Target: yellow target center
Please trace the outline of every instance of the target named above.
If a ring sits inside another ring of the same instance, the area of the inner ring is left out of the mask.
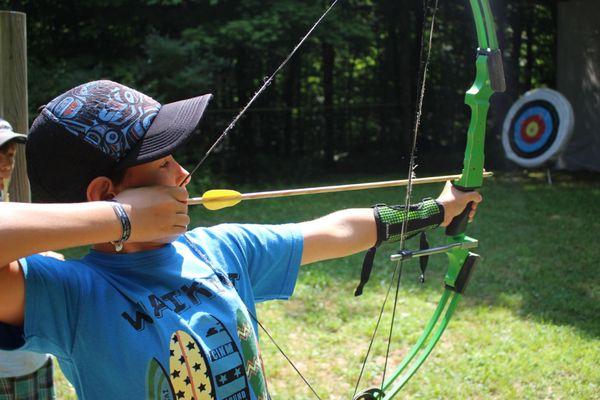
[[[532,121],[527,125],[526,130],[525,132],[527,136],[531,138],[536,137],[538,133],[540,128],[538,123],[534,121]]]

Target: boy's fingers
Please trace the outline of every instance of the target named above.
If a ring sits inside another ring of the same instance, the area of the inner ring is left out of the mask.
[[[186,216],[188,212],[188,208],[187,204],[182,202],[182,203],[177,204],[176,208],[175,210],[177,214],[186,214]]]
[[[469,213],[469,222],[472,222],[473,221],[476,214],[476,211],[474,210]]]
[[[473,221],[477,211],[478,205],[483,199],[480,193],[476,192],[473,192],[469,193],[469,202],[472,203],[471,206],[471,210],[469,213],[469,222]]]
[[[482,197],[480,193],[475,191],[473,192],[469,192],[468,195],[469,201],[472,201],[476,203],[480,203],[482,201]]]
[[[186,214],[177,214],[175,220],[174,226],[178,227],[182,227],[187,228],[187,227],[190,223],[190,219],[188,215]]]
[[[177,186],[178,187],[171,187],[171,192],[174,198],[179,201],[184,203],[187,202],[188,198],[189,198],[189,194],[186,188]]]

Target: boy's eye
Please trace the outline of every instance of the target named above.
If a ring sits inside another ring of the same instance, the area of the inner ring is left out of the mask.
[[[169,161],[164,161],[160,166],[160,168],[164,168],[168,167],[169,163]]]

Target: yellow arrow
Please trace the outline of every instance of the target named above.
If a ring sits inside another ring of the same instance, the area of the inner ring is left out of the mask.
[[[201,204],[210,210],[218,210],[229,207],[233,207],[242,201],[296,196],[340,192],[363,190],[392,187],[407,186],[409,181],[409,179],[399,180],[365,183],[318,187],[249,193],[243,194],[233,190],[224,189],[210,190],[204,193],[203,197],[190,198],[187,205],[197,205]],[[421,178],[413,178],[412,183],[416,185],[436,183],[459,179],[462,175],[449,175],[445,176]],[[484,178],[488,178],[494,175],[490,172],[484,172]]]

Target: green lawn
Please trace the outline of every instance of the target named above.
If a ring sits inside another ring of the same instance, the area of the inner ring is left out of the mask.
[[[418,373],[408,384],[399,398],[425,399],[600,399],[600,193],[600,181],[578,181],[563,174],[552,187],[532,177],[501,176],[487,182],[483,191],[485,202],[469,233],[480,240],[478,252],[483,258],[456,313],[440,343]],[[379,250],[374,273],[364,295],[358,299],[353,296],[363,255],[303,267],[293,300],[262,305],[259,310],[260,318],[324,399],[350,399],[361,362],[391,275],[392,264],[386,260],[395,247],[387,246]],[[193,209],[194,225],[210,225],[224,221],[274,223],[307,220],[341,208],[369,206],[381,202],[395,204],[403,202],[403,191],[386,189],[357,193],[350,193],[248,203],[220,212],[208,212],[200,208]],[[441,293],[441,284],[447,263],[444,255],[431,259],[426,284],[418,284],[418,267],[414,262],[406,265],[392,347],[391,367],[398,363],[421,332]],[[274,399],[312,399],[310,392],[264,336],[262,350]],[[378,383],[385,352],[384,336],[380,335],[373,360],[369,363],[367,380],[362,387]],[[73,392],[59,374],[58,399],[73,399]],[[436,195],[437,185],[417,188],[415,198]],[[445,239],[437,232],[429,237],[432,244],[442,243]]]

